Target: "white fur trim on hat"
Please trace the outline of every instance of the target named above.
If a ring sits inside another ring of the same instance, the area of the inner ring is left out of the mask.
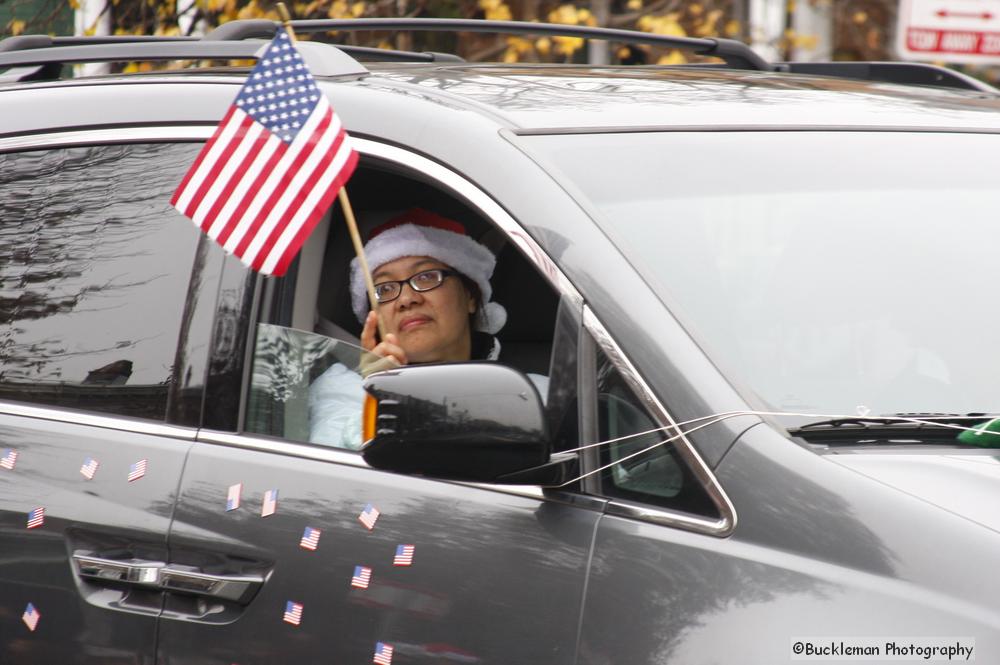
[[[438,260],[469,278],[478,286],[481,296],[481,311],[476,322],[476,329],[492,334],[498,332],[506,322],[506,311],[500,304],[491,302],[492,290],[489,280],[496,265],[496,258],[488,249],[468,236],[444,229],[408,223],[387,229],[367,242],[364,248],[367,261],[373,272],[383,265],[400,258],[414,256],[425,256]],[[358,259],[354,258],[351,263],[351,285],[352,307],[359,320],[363,322],[369,309],[366,287]]]

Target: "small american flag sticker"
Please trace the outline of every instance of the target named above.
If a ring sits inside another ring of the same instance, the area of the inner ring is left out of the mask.
[[[230,511],[238,509],[240,505],[242,490],[243,486],[242,483],[237,483],[229,487],[228,490],[225,511]]]
[[[40,614],[33,604],[29,602],[22,616],[22,620],[30,631],[34,632],[36,629],[40,618]]]
[[[4,449],[3,454],[0,458],[0,467],[10,470],[14,469],[18,455],[17,451],[13,449]]]
[[[147,469],[148,459],[142,459],[131,465],[128,472],[127,478],[128,482],[132,482],[141,478],[145,475]]]
[[[393,646],[377,641],[373,658],[373,662],[379,665],[391,665],[393,650]]]
[[[296,626],[300,625],[302,619],[303,609],[303,605],[293,601],[287,601],[283,617],[283,621]]]
[[[44,524],[44,516],[45,514],[44,507],[38,507],[28,513],[27,524],[27,528],[31,529],[39,527]]]
[[[372,570],[368,567],[357,565],[354,570],[354,574],[351,581],[351,586],[360,589],[367,589],[370,584],[372,574]]]
[[[321,531],[312,527],[306,526],[299,543],[301,548],[313,551],[317,550]]]
[[[411,544],[402,544],[397,546],[393,560],[393,566],[411,566],[415,549],[415,546]]]
[[[99,461],[89,457],[84,460],[79,472],[88,480],[92,480],[94,477],[99,466]]]
[[[278,489],[272,489],[265,492],[262,505],[261,513],[261,517],[266,517],[274,514],[277,509]]]
[[[361,523],[369,530],[373,530],[376,522],[380,515],[380,511],[371,504],[367,504],[363,511],[361,513],[358,518]]]

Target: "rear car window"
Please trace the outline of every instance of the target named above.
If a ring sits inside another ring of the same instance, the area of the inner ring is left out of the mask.
[[[198,230],[169,206],[170,196],[197,152],[198,145],[139,144],[78,147],[0,154],[0,398],[162,421],[174,375],[174,360]]]

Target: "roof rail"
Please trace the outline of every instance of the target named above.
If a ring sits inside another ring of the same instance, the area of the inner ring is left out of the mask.
[[[1000,90],[984,82],[957,71],[933,65],[920,63],[898,62],[789,62],[776,64],[779,71],[873,81],[914,85],[921,85],[986,92],[993,94],[1000,94]]]
[[[174,41],[197,41],[197,37],[183,37],[177,36],[167,37],[143,35],[85,36],[69,36],[55,37],[47,35],[32,34],[15,36],[0,40],[0,53],[14,51],[41,48],[81,45]]]
[[[256,59],[267,45],[257,40],[239,41],[209,41],[204,39],[124,40],[84,45],[48,46],[44,45],[45,36],[29,36],[43,39],[24,40],[4,49],[3,45],[10,40],[0,41],[0,69],[15,68],[0,76],[0,80],[34,80],[40,78],[57,78],[62,65],[89,62],[113,62],[140,61]],[[369,73],[365,67],[338,48],[321,43],[301,42],[298,46],[312,73],[318,76],[359,76]]]
[[[308,19],[291,21],[291,26],[296,32],[305,33],[340,31],[408,30],[415,31],[457,31],[564,36],[632,43],[640,43],[690,51],[702,55],[722,58],[730,68],[773,71],[774,67],[741,41],[717,38],[697,38],[668,36],[629,30],[559,24],[513,21],[493,21],[478,19],[395,18],[357,18],[353,19]],[[228,40],[262,36],[268,25],[272,35],[276,23],[262,20],[246,21],[236,20],[224,24],[207,35],[206,39]]]

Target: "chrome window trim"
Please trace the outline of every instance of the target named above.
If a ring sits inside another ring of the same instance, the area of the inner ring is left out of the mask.
[[[716,520],[677,511],[610,498],[606,513],[692,530],[716,536],[728,536],[736,526],[735,508],[711,470],[688,439],[682,435],[674,443],[678,452],[698,479],[720,512],[720,518]],[[641,401],[662,426],[677,427],[676,422],[589,307],[585,304],[583,314],[583,325]]]
[[[72,411],[57,408],[4,401],[0,401],[0,415],[23,417],[43,420],[144,434],[168,438],[195,440],[198,430],[155,422],[149,422],[108,415],[102,415]]]

